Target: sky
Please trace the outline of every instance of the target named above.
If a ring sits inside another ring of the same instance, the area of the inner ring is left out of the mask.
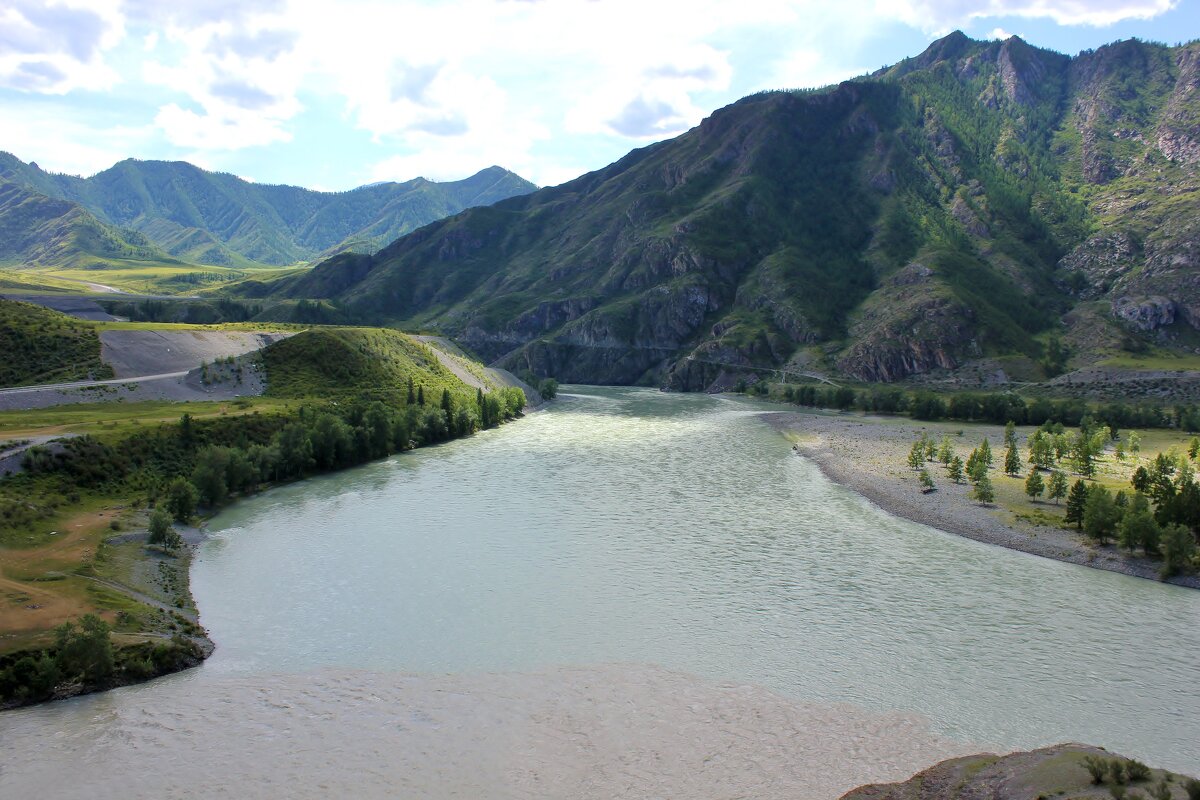
[[[541,185],[555,185],[618,159],[630,150],[681,133],[724,105],[759,90],[823,86],[917,55],[933,40],[957,28],[980,40],[1018,35],[1035,45],[1070,54],[1131,37],[1174,44],[1200,38],[1200,0],[511,0],[0,0],[0,148],[50,171],[91,175],[125,158],[184,160],[251,180],[335,191],[384,180],[458,180],[494,163]]]

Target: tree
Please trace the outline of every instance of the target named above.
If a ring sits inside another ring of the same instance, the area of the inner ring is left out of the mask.
[[[937,446],[932,439],[923,433],[924,451],[925,460],[930,461],[935,461],[937,454]]]
[[[1015,424],[1011,419],[1006,424],[1004,434],[1004,441],[1008,448],[1016,449],[1017,445],[1017,442],[1015,430]]]
[[[181,538],[171,525],[171,517],[164,509],[158,508],[152,513],[149,520],[149,531],[148,544],[163,546],[169,550],[177,549],[182,542]]]
[[[553,400],[557,395],[559,386],[558,381],[553,378],[545,378],[538,385],[538,391],[545,400]]]
[[[1098,484],[1092,486],[1088,491],[1084,509],[1082,526],[1086,534],[1097,541],[1099,545],[1104,546],[1119,522],[1120,514],[1112,495],[1106,488]]]
[[[228,487],[226,481],[226,471],[228,460],[228,448],[210,446],[203,449],[197,456],[197,462],[192,474],[191,482],[196,488],[199,499],[205,505],[212,508],[222,505],[228,497]]]
[[[1083,527],[1084,513],[1088,498],[1088,488],[1081,478],[1074,483],[1067,498],[1065,520],[1068,524],[1074,522],[1080,531]]]
[[[1020,459],[1015,444],[1010,446],[1006,452],[1004,469],[1005,473],[1011,476],[1015,476],[1019,474],[1020,470]]]
[[[77,623],[69,621],[56,628],[55,657],[60,674],[67,680],[82,679],[90,683],[101,683],[111,677],[114,667],[113,653],[108,624],[95,614],[86,614]]]
[[[1039,430],[1029,439],[1029,463],[1035,467],[1048,469],[1052,467],[1054,462],[1052,439],[1050,435]]]
[[[944,465],[948,466],[953,458],[954,452],[951,439],[948,435],[943,435],[940,445],[938,455],[939,461]]]
[[[1054,470],[1051,474],[1048,484],[1048,494],[1049,498],[1054,499],[1056,506],[1059,500],[1067,495],[1067,479],[1065,473],[1060,470]]]
[[[1118,540],[1120,545],[1131,552],[1136,548],[1142,548],[1147,555],[1157,554],[1160,540],[1160,529],[1152,514],[1147,510],[1131,508],[1122,519],[1118,527]]]
[[[1162,572],[1164,578],[1192,572],[1195,566],[1196,542],[1191,532],[1182,525],[1170,525],[1163,530],[1162,541],[1164,561]]]
[[[990,480],[985,473],[975,484],[973,489],[972,496],[982,504],[991,504],[994,500],[994,490]]]
[[[979,447],[979,454],[981,459],[986,466],[986,468],[991,468],[994,460],[988,439],[985,437]]]
[[[1086,477],[1091,477],[1095,474],[1094,457],[1091,439],[1082,429],[1076,436],[1072,445],[1072,453],[1075,471]]]
[[[407,379],[407,390],[406,405],[410,406],[414,405],[416,401],[416,397],[413,379],[411,375]]]
[[[1200,453],[1200,437],[1193,437],[1190,441],[1188,450],[1188,454],[1191,459],[1195,460]]]
[[[923,492],[927,493],[935,490],[935,485],[927,469],[922,468],[919,474],[918,480]]]
[[[1127,444],[1127,448],[1129,452],[1135,459],[1139,456],[1141,447],[1141,438],[1137,431],[1131,431],[1128,433]]]
[[[182,444],[186,447],[190,447],[194,440],[194,430],[192,417],[189,413],[185,413],[180,417],[179,428],[179,437]]]
[[[420,407],[425,405],[425,397],[423,385],[418,387],[417,394],[417,403]]]
[[[167,487],[165,502],[166,507],[176,521],[183,523],[188,522],[195,512],[198,499],[198,493],[195,486],[184,477],[176,477]]]
[[[1035,469],[1030,472],[1025,483],[1025,493],[1031,498],[1035,499],[1041,496],[1045,488],[1045,485],[1039,472]]]
[[[962,483],[964,479],[964,467],[963,462],[960,456],[954,454],[948,466],[948,475],[955,484]]]
[[[1135,490],[1141,493],[1149,492],[1151,488],[1151,479],[1148,470],[1143,466],[1138,466],[1133,472],[1131,480],[1131,484]]]
[[[920,469],[924,463],[924,442],[919,440],[912,445],[908,458],[908,465],[915,470]]]

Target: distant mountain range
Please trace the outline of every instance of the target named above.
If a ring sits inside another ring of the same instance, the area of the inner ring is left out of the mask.
[[[866,77],[819,91],[758,93],[714,113],[695,129],[567,183],[458,214],[405,236],[372,256],[343,255],[268,287],[267,297],[322,299],[346,314],[444,330],[491,360],[569,381],[662,384],[699,390],[752,368],[814,369],[876,382],[968,367],[1035,381],[1063,369],[1059,338],[1076,365],[1120,357],[1124,350],[1195,343],[1200,317],[1200,44],[1172,47],[1130,40],[1071,57],[1033,47],[1018,38],[981,43],[956,32],[932,44],[923,54]]]
[[[371,252],[407,232],[472,206],[489,204],[536,189],[535,185],[500,167],[490,167],[464,180],[440,183],[419,178],[402,183],[379,183],[344,192],[318,192],[297,187],[255,184],[229,174],[208,172],[185,162],[126,160],[90,178],[48,173],[7,153],[0,153],[0,231],[18,234],[0,242],[0,264],[82,267],[111,260],[157,261],[241,268],[293,265],[346,251]]]

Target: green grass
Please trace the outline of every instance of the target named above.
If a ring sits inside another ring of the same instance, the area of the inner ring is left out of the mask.
[[[51,277],[80,282],[92,282],[107,285],[133,293],[168,294],[193,294],[199,289],[228,284],[247,278],[246,271],[213,266],[153,264],[109,264],[100,269],[73,269],[55,270],[45,273]]]
[[[112,369],[100,360],[101,346],[96,330],[91,324],[43,307],[18,301],[0,300],[0,352],[5,353],[0,365],[0,386],[32,385],[88,379],[104,379],[113,377]]]
[[[11,411],[0,411],[0,439],[18,439],[38,435],[60,435],[68,433],[87,433],[103,438],[124,435],[143,426],[178,420],[185,412],[197,419],[258,412],[267,413],[283,409],[287,406],[286,401],[272,398],[253,397],[227,401],[192,402],[150,401],[131,403],[108,403],[74,404],[38,409]]]
[[[427,345],[395,330],[374,328],[320,328],[306,331],[272,345],[261,352],[267,376],[267,395],[273,397],[336,396],[366,390],[404,391],[409,377],[418,385],[424,385],[428,402],[437,403],[444,388],[457,393],[463,391],[463,383],[440,363]]]

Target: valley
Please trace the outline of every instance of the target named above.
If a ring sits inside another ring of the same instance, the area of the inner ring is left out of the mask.
[[[1200,45],[1130,38],[1067,56],[998,30],[994,39],[940,33],[919,55],[823,88],[757,91],[635,149],[606,166],[542,188],[497,165],[458,180],[379,181],[336,192],[257,182],[180,160],[125,159],[83,178],[0,152],[0,726],[12,747],[0,762],[0,795],[35,796],[79,768],[76,796],[289,795],[542,797],[1079,798],[1196,800],[1200,553]],[[419,92],[395,74],[390,107],[431,142],[464,136],[466,121],[431,110],[439,66]]]

